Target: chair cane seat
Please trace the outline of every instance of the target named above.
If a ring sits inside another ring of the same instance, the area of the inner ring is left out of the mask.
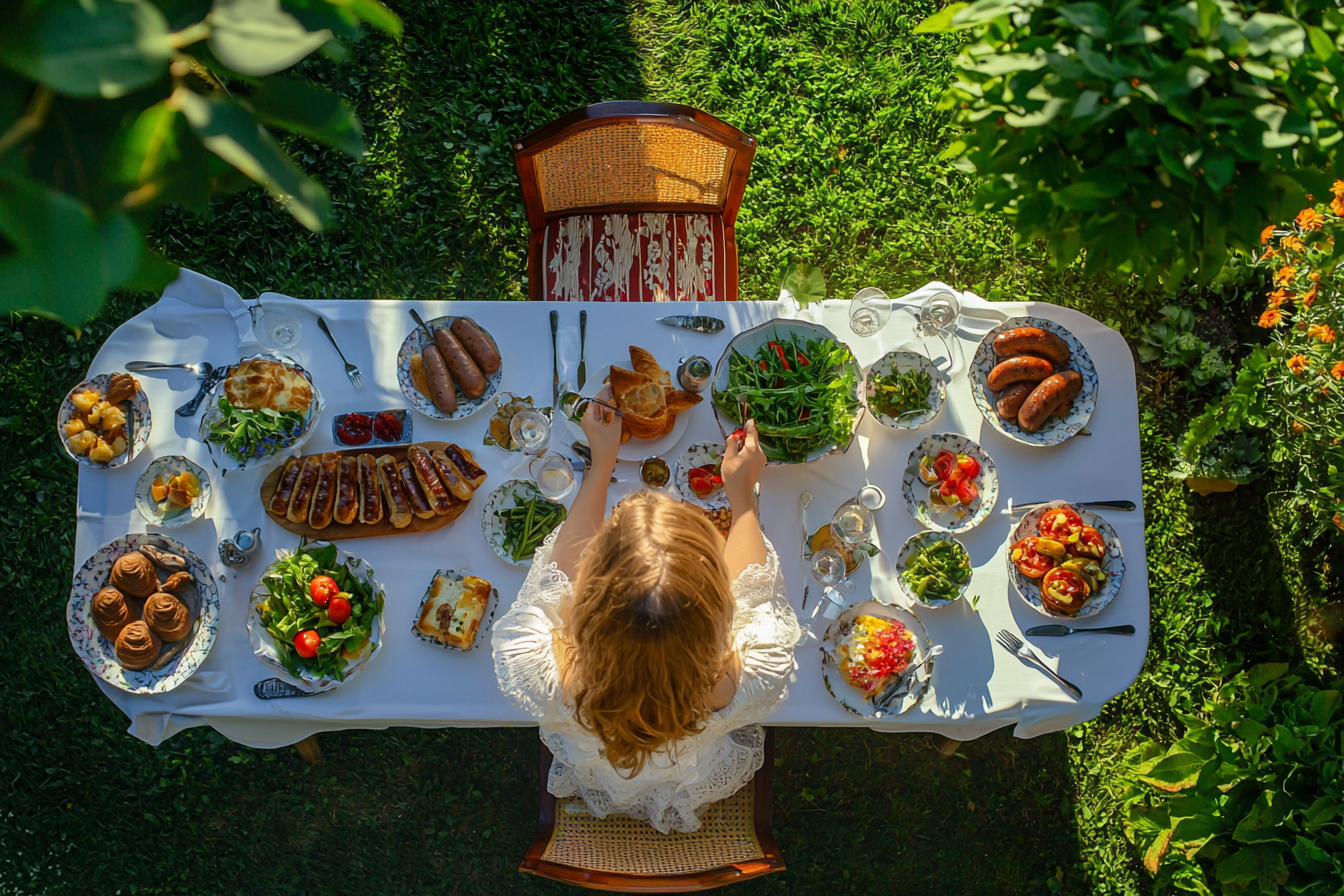
[[[545,226],[543,265],[545,281],[543,298],[552,301],[715,301],[729,299],[725,274],[727,260],[723,219],[719,214],[618,213],[568,216],[551,221]]]

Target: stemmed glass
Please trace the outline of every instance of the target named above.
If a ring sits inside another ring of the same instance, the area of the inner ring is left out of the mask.
[[[872,336],[882,329],[888,321],[892,312],[890,298],[881,290],[874,287],[867,287],[856,292],[851,300],[849,311],[849,321],[852,332],[860,336]]]
[[[959,301],[955,294],[946,290],[940,290],[924,300],[917,314],[917,329],[923,335],[942,335],[953,330],[960,315],[961,309]]]
[[[255,334],[263,345],[271,349],[288,349],[298,345],[303,330],[300,321],[286,309],[278,306],[264,307],[259,299],[249,310]]]
[[[524,454],[540,454],[545,451],[550,435],[550,422],[545,415],[534,409],[527,408],[517,412],[510,420],[509,428],[510,436]]]
[[[875,526],[875,519],[871,510],[856,497],[845,502],[836,511],[831,522],[831,533],[837,541],[850,546],[857,546],[868,543]]]
[[[564,498],[572,491],[575,481],[571,462],[563,456],[555,453],[536,457],[529,464],[529,472],[543,495],[550,500],[557,501]]]

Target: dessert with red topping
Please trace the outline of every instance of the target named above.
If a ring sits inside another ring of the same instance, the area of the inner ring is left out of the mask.
[[[865,614],[855,618],[837,644],[836,651],[837,666],[847,682],[867,695],[875,694],[906,671],[914,654],[915,642],[914,637],[901,622]]]

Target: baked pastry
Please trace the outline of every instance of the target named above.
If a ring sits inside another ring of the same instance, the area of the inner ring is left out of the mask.
[[[154,663],[160,653],[161,641],[143,621],[133,621],[122,630],[115,643],[115,651],[118,662],[126,669],[135,670],[145,669]]]
[[[459,579],[437,574],[433,582],[430,595],[416,624],[418,631],[444,644],[464,650],[469,649],[472,645],[492,592],[492,584],[485,580],[471,575]]]
[[[140,389],[140,384],[136,382],[134,377],[127,373],[114,373],[107,379],[107,394],[102,397],[109,404],[117,405],[130,400]]]
[[[190,614],[185,604],[174,595],[164,592],[157,592],[150,596],[145,603],[143,612],[144,620],[152,632],[165,641],[178,641],[189,633],[191,625]]]
[[[304,412],[309,407],[313,396],[311,384],[300,373],[282,364],[262,359],[254,359],[237,364],[224,382],[224,392],[230,403],[237,408],[252,410],[267,408],[282,412],[293,411]]]
[[[186,570],[186,563],[183,558],[170,552],[147,545],[140,548],[139,551],[161,570],[170,573]]]
[[[632,371],[613,365],[610,370],[609,381],[616,403],[623,413],[621,443],[633,437],[647,440],[661,438],[671,432],[677,415],[698,404],[701,399],[699,395],[672,388],[670,374],[660,366],[650,352],[637,346],[629,346]]]
[[[104,638],[114,642],[124,628],[134,620],[134,616],[123,594],[114,587],[109,586],[101,589],[93,596],[91,603],[91,614],[99,631]]]
[[[187,572],[175,572],[168,577],[161,587],[162,591],[173,593],[177,592],[187,586],[194,584],[194,580],[191,574]]]
[[[138,551],[132,551],[118,558],[113,564],[110,575],[110,584],[125,595],[141,598],[147,597],[159,589],[159,583],[154,564],[143,554]]]

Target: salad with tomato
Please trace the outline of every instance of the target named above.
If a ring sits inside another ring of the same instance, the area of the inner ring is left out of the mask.
[[[970,505],[979,495],[978,478],[981,472],[981,465],[977,459],[967,454],[956,454],[944,449],[935,456],[924,455],[919,464],[919,478],[925,484],[930,486],[929,501],[934,508],[944,508],[959,505]]]
[[[1067,505],[1046,509],[1037,523],[1038,535],[1023,537],[1010,547],[1009,559],[1024,577],[1038,581],[1043,605],[1054,613],[1070,616],[1076,615],[1090,597],[1105,587],[1109,576],[1101,564],[1106,554],[1105,538],[1097,528],[1086,525],[1076,510]]]

